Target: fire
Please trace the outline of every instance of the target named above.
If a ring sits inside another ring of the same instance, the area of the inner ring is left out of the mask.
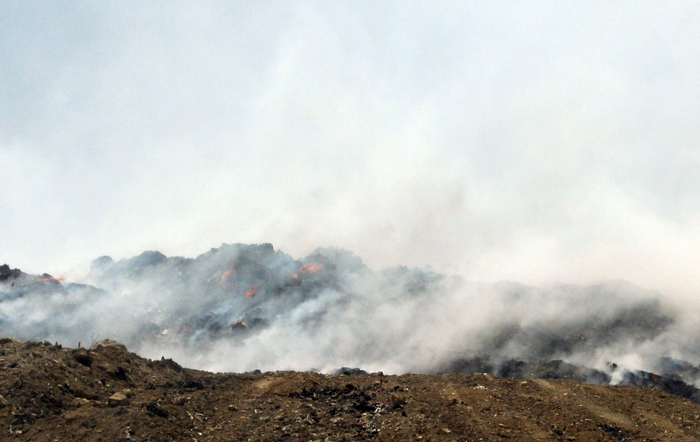
[[[315,264],[307,263],[299,267],[298,271],[291,276],[292,279],[298,279],[300,278],[300,274],[303,275],[314,273],[320,270],[323,266],[320,264]]]
[[[258,292],[258,288],[257,285],[254,284],[245,292],[244,297],[247,298],[252,298]]]
[[[55,278],[51,276],[43,276],[41,277],[36,279],[34,282],[60,282],[64,281],[64,277],[59,277]]]
[[[220,278],[220,280],[222,283],[233,273],[234,269],[232,268],[223,272]]]
[[[298,272],[303,274],[314,273],[318,271],[322,268],[322,264],[308,264],[308,263],[303,265],[299,268]]]
[[[225,289],[229,289],[230,285],[227,281],[228,277],[236,270],[233,267],[229,269],[224,271],[219,278],[219,285],[225,288]]]

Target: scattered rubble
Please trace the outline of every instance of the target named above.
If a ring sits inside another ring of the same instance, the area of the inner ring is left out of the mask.
[[[554,441],[578,440],[591,441],[692,441],[700,439],[700,404],[663,392],[657,387],[607,386],[585,384],[570,380],[540,379],[516,380],[485,374],[397,375],[351,373],[331,375],[309,372],[280,372],[233,374],[216,374],[183,368],[170,360],[148,360],[128,351],[123,345],[111,341],[94,344],[91,350],[63,348],[52,344],[1,339],[0,352],[0,439],[43,441],[225,441],[234,440],[267,441],[349,441],[364,440],[477,441],[481,440]],[[87,366],[74,356],[85,350],[92,362]],[[125,377],[114,367],[123,367]]]
[[[228,347],[226,363],[237,363],[238,350],[285,323],[287,334],[316,346],[327,325],[347,320],[348,329],[357,328],[350,341],[329,340],[316,355],[341,351],[357,356],[345,363],[384,367],[392,349],[406,341],[425,345],[403,352],[397,370],[412,371],[412,356],[432,347],[434,341],[406,339],[431,330],[431,322],[447,311],[444,307],[423,318],[455,281],[436,273],[401,267],[374,273],[348,251],[324,249],[298,261],[265,245],[225,245],[192,259],[169,257],[152,251],[120,262],[104,256],[94,262],[90,277],[97,286],[69,283],[47,274],[31,275],[0,265],[0,333],[38,342],[0,338],[0,434],[6,437],[39,441],[69,440],[140,441],[191,440],[304,440],[323,441],[380,440],[700,440],[700,390],[692,384],[700,377],[700,366],[660,354],[646,372],[610,363],[597,369],[571,364],[571,356],[621,344],[645,344],[667,334],[677,324],[678,313],[662,304],[658,296],[621,281],[588,286],[558,286],[553,292],[511,283],[498,283],[480,293],[498,294],[498,303],[514,311],[532,305],[554,306],[567,312],[573,302],[581,312],[572,320],[519,321],[516,315],[504,315],[467,344],[453,342],[455,351],[416,366],[423,374],[389,376],[350,366],[325,374],[314,372],[263,372],[259,369],[237,374],[216,374],[185,368],[171,359],[145,359],[127,350],[137,348],[161,355],[160,349],[184,349],[192,356]],[[135,302],[148,294],[148,305],[128,307],[130,326],[117,327],[119,342],[107,339],[85,343],[86,333],[128,316],[112,306],[115,292]],[[239,370],[276,368],[274,359],[261,366],[252,357]],[[408,312],[405,320],[383,326],[390,311]],[[77,348],[65,348],[60,344],[77,342]],[[46,311],[36,312],[36,305],[48,306]],[[352,322],[360,316],[365,326]]]

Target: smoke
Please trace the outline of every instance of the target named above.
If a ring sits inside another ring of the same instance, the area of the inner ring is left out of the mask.
[[[103,253],[122,259],[150,249],[190,257],[222,241],[271,242],[295,256],[305,256],[320,246],[333,245],[357,252],[373,268],[408,265],[485,281],[513,280],[539,286],[555,281],[582,283],[621,278],[690,301],[697,298],[700,230],[698,127],[700,41],[697,8],[691,2],[665,5],[595,2],[568,4],[419,3],[297,2],[289,5],[196,1],[165,8],[157,3],[129,2],[99,5],[77,2],[50,5],[28,1],[0,5],[0,126],[0,230],[4,235],[2,260],[26,270],[83,278],[88,261]]]
[[[610,372],[611,363],[625,369],[683,373],[691,383],[700,371],[700,355],[692,338],[697,330],[695,316],[667,302],[662,295],[619,280],[587,285],[554,285],[535,287],[513,282],[479,283],[423,269],[399,267],[373,271],[351,252],[336,248],[320,249],[298,260],[268,245],[224,245],[193,258],[168,257],[158,252],[147,252],[132,258],[115,261],[106,256],[93,261],[87,284],[62,283],[46,275],[41,277],[5,270],[0,293],[0,335],[75,345],[109,337],[125,343],[130,349],[150,358],[171,357],[185,366],[216,371],[285,370],[319,370],[327,372],[347,365],[391,373],[419,372],[426,373],[465,368],[477,360],[497,371],[514,360],[535,364],[560,359],[573,366]]]
[[[147,2],[45,4],[31,1],[0,4],[0,140],[0,231],[3,235],[1,259],[28,272],[48,272],[79,284],[25,275],[0,282],[0,333],[24,339],[45,339],[73,346],[108,336],[149,357],[169,356],[188,366],[217,370],[330,369],[348,365],[394,373],[482,367],[485,371],[514,370],[512,361],[557,361],[600,370],[617,382],[625,375],[608,365],[697,376],[700,274],[700,162],[697,117],[700,110],[700,13],[693,3],[641,5],[623,2],[539,3],[345,3],[233,4],[212,0],[169,5]],[[191,257],[219,242],[272,243],[291,256],[266,246],[224,246],[194,258],[169,257],[151,250]]]

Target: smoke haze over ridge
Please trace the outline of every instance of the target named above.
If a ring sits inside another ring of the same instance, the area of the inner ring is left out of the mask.
[[[118,4],[7,2],[0,5],[0,222],[3,261],[27,271],[84,276],[94,256],[129,257],[150,249],[190,257],[222,242],[271,243],[294,256],[305,256],[320,246],[342,247],[359,254],[372,269],[401,265],[426,267],[478,281],[512,280],[538,285],[555,281],[583,283],[620,278],[692,303],[699,288],[700,184],[697,117],[699,108],[700,10],[695,3],[652,4],[592,2],[493,5],[486,2],[402,3],[297,2],[288,4],[201,1],[177,4],[128,2]]]
[[[215,371],[286,370],[318,369],[328,373],[342,366],[358,366],[372,371],[433,373],[454,370],[465,372],[487,372],[518,377],[567,377],[597,383],[639,383],[648,378],[639,370],[664,374],[670,380],[671,390],[683,384],[684,397],[700,400],[700,391],[689,385],[700,379],[700,354],[697,348],[698,323],[696,311],[678,308],[657,292],[645,290],[624,281],[609,281],[588,285],[556,284],[540,288],[512,282],[476,283],[426,270],[402,267],[373,271],[351,252],[334,248],[319,249],[299,261],[267,244],[253,245],[223,245],[193,258],[169,257],[152,250],[119,262],[104,256],[93,261],[87,285],[63,282],[48,275],[32,275],[0,266],[0,335],[74,346],[107,337],[125,343],[131,350],[150,358],[171,357],[185,366]]]

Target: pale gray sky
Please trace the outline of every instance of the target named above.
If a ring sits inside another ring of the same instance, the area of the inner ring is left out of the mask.
[[[480,280],[511,279],[534,284],[548,281],[579,282],[618,278],[669,293],[694,294],[700,290],[700,9],[696,2],[268,2],[86,2],[0,1],[0,261],[33,272],[80,274],[99,254],[125,258],[153,248],[170,255],[194,256],[224,242],[269,243],[297,257],[323,245],[351,249],[374,268],[395,265],[423,266]]]

